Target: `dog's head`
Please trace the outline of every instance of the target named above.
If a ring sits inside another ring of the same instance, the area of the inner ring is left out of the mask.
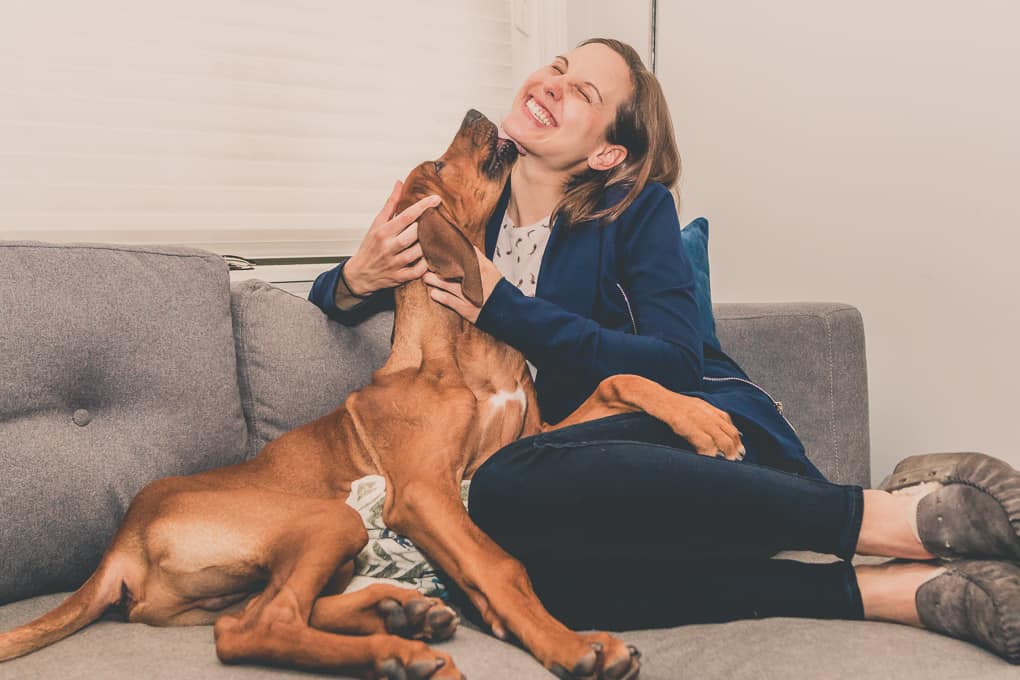
[[[405,182],[397,208],[398,212],[430,194],[437,194],[443,199],[440,205],[423,213],[418,221],[418,237],[425,257],[431,269],[444,280],[461,280],[465,297],[479,306],[482,301],[481,279],[474,247],[484,250],[485,226],[499,199],[510,169],[518,153],[512,141],[498,138],[496,125],[473,108],[466,114],[454,139],[447,151],[437,160],[424,162],[412,170]]]

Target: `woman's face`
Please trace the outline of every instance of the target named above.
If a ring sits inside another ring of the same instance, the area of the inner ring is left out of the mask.
[[[623,147],[608,144],[604,135],[615,118],[618,107],[630,96],[632,88],[628,66],[621,56],[605,45],[595,43],[579,47],[531,74],[517,93],[510,111],[501,123],[504,133],[518,143],[526,154],[541,158],[557,170],[576,172],[589,166],[604,170],[622,160],[626,153]]]

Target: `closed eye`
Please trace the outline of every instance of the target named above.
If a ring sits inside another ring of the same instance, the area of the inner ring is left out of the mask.
[[[437,174],[441,171],[444,166],[445,165],[443,161],[434,161],[434,168],[437,173]]]
[[[574,86],[577,91],[589,104],[592,103],[592,97],[586,92],[582,86]],[[550,68],[561,75],[566,73],[557,61],[556,63],[550,64]]]

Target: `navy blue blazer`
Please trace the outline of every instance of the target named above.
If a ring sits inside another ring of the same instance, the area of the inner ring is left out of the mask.
[[[622,373],[641,375],[679,393],[699,397],[728,413],[741,434],[748,455],[744,460],[818,478],[824,478],[805,455],[803,444],[775,401],[726,354],[703,342],[697,325],[698,311],[694,296],[695,278],[681,239],[679,222],[672,196],[662,184],[649,184],[617,220],[567,225],[562,217],[555,220],[541,264],[535,297],[528,297],[505,279],[500,280],[480,312],[476,326],[518,349],[537,367],[536,391],[544,422],[558,423],[588,398],[603,378]],[[379,291],[348,312],[337,308],[333,300],[342,263],[318,277],[308,298],[333,318],[350,326],[381,309],[393,307],[392,290]],[[508,184],[486,227],[485,252],[491,259],[510,193]],[[622,200],[623,190],[607,191],[600,208]]]

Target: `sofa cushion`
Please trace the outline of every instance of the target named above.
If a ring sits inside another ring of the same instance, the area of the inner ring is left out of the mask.
[[[219,257],[196,250],[8,242],[0,244],[0,427],[0,603],[77,586],[92,572],[136,492],[149,481],[231,463],[243,459],[247,436],[241,408],[232,338],[227,268]]]
[[[683,245],[694,272],[695,282],[695,298],[699,313],[699,324],[703,340],[716,349],[721,349],[720,342],[716,335],[716,325],[712,306],[710,272],[708,252],[709,222],[705,217],[699,217],[681,229]]]
[[[787,680],[794,677],[815,680],[867,680],[891,678],[906,680],[1015,679],[1017,668],[978,647],[924,630],[890,623],[772,618],[719,624],[704,624],[668,629],[625,632],[619,637],[642,650],[641,680],[674,680],[684,678],[740,680]],[[27,656],[0,664],[0,678],[85,678],[173,680],[311,678],[328,676],[263,667],[222,665],[216,658],[212,626],[161,628],[103,620],[58,643]],[[435,647],[450,654],[466,677],[489,680],[549,680],[554,677],[521,649],[463,625],[452,639]],[[0,607],[0,631],[24,622],[54,608],[60,601],[60,596],[46,596]]]
[[[262,446],[293,428],[324,415],[339,406],[349,393],[370,382],[372,372],[383,364],[389,353],[393,316],[392,312],[379,313],[355,327],[348,327],[332,321],[312,303],[259,280],[249,280],[232,285],[232,305],[239,376],[251,438],[248,455],[254,455]]]

